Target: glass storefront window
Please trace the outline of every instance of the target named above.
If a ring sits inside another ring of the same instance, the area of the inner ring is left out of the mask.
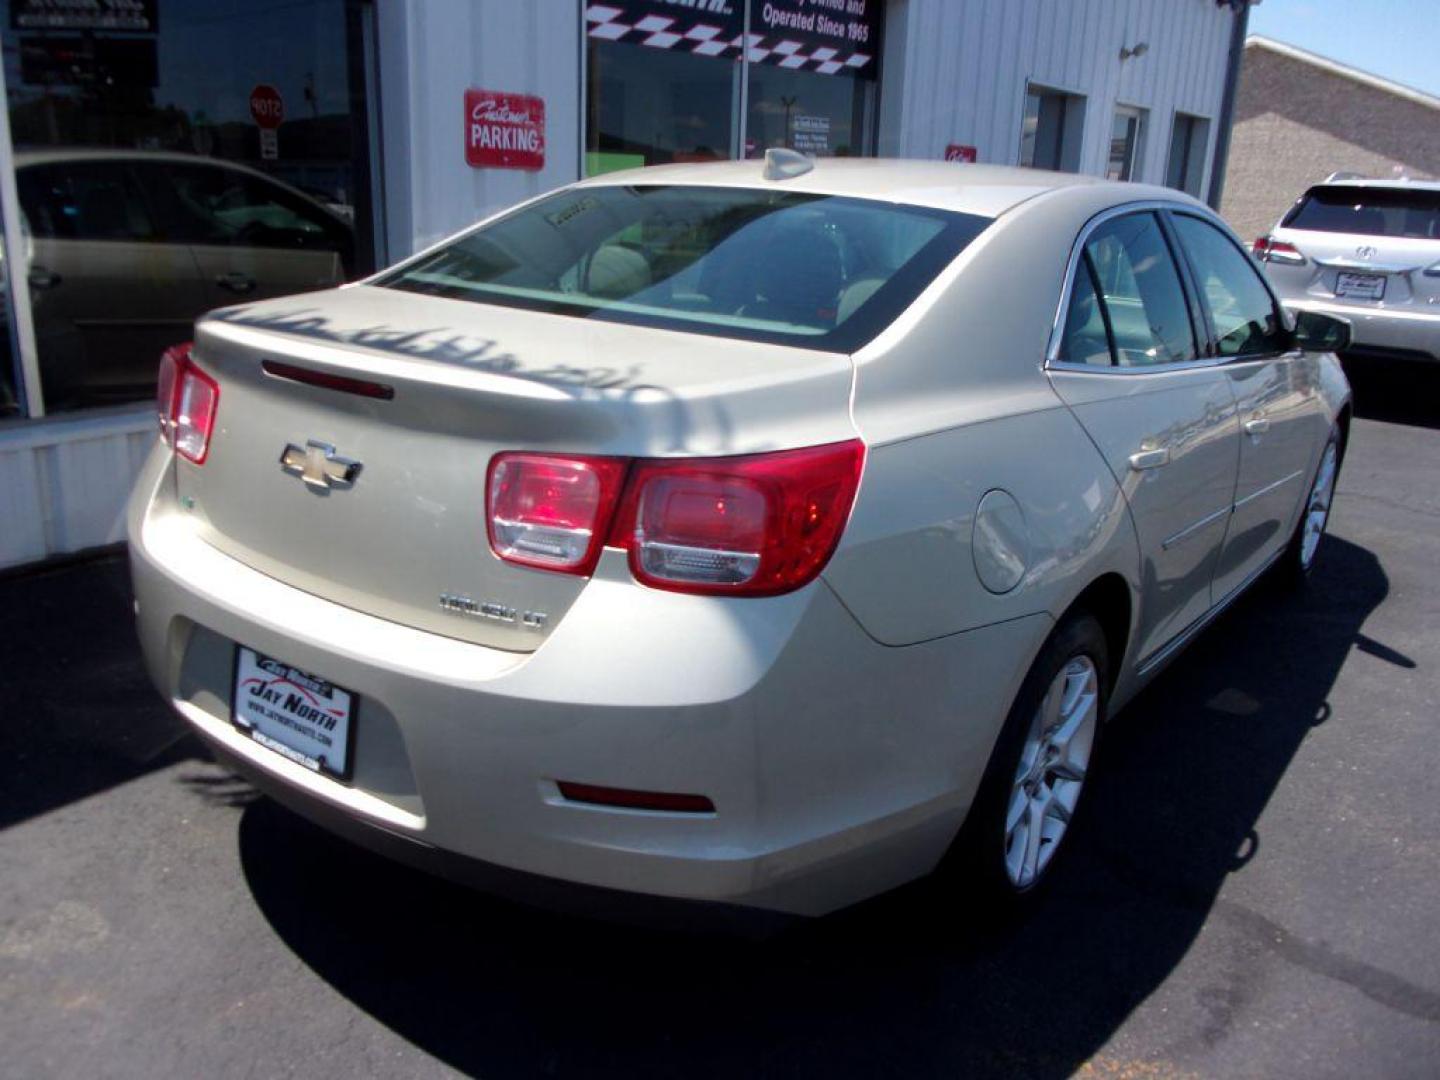
[[[867,119],[874,100],[874,83],[868,80],[831,76],[758,65],[750,68],[747,126],[747,156],[758,156],[771,147],[785,147],[818,157],[863,155],[869,152]]]
[[[734,156],[733,102],[738,98],[739,63],[696,58],[689,54],[592,39],[588,60],[587,175],[652,164],[725,159]]]
[[[215,306],[328,287],[374,268],[363,41],[370,7],[359,0],[304,0],[278,5],[256,5],[245,0],[140,0],[121,6],[0,0],[6,87],[43,403],[47,413],[151,399],[160,351],[191,336],[194,318]]]
[[[881,32],[882,0],[749,0],[726,0],[684,5],[653,0],[611,0],[586,5],[587,59],[586,175],[648,164],[759,156],[770,147],[788,147],[814,156],[859,155],[872,153]]]

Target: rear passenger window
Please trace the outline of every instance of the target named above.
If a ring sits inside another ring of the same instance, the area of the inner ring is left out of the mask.
[[[1094,284],[1094,272],[1088,256],[1083,256],[1077,268],[1064,330],[1059,359],[1066,363],[1111,366],[1113,359],[1107,329]]]
[[[1186,214],[1174,214],[1173,219],[1177,232],[1195,270],[1203,300],[1210,315],[1220,355],[1224,357],[1275,354],[1286,348],[1282,326],[1272,297],[1248,258],[1219,230],[1207,222]]]
[[[1196,342],[1180,277],[1156,217],[1150,212],[1141,212],[1108,220],[1097,228],[1084,248],[1094,270],[1114,344],[1115,360],[1119,366],[1145,366],[1192,361],[1197,358]]]

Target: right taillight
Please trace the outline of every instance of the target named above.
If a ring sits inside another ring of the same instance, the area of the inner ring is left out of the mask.
[[[185,343],[167,349],[162,355],[157,378],[157,414],[161,438],[181,456],[198,465],[205,463],[218,409],[219,385],[191,360],[191,343]]]
[[[815,579],[835,550],[854,504],[866,451],[860,440],[756,455],[701,459],[628,459],[504,453],[493,460],[487,485],[488,527],[493,552],[504,560],[532,567],[584,575],[592,572],[599,556],[601,529],[613,519],[606,543],[627,551],[632,575],[643,584],[668,591],[733,596],[775,595],[796,589]]]
[[[1304,256],[1293,244],[1275,239],[1269,236],[1263,236],[1256,239],[1252,246],[1252,252],[1259,261],[1288,265],[1303,265],[1306,261]]]
[[[817,577],[835,549],[852,508],[863,466],[864,444],[856,440],[824,446],[732,458],[640,461],[634,465],[610,543],[628,550],[632,574],[643,584],[667,590],[718,595],[772,595],[797,589]]]

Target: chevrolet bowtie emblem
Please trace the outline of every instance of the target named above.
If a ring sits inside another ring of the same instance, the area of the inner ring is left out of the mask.
[[[287,445],[280,458],[280,463],[284,471],[301,477],[308,486],[320,490],[352,486],[362,467],[360,462],[337,456],[333,446],[310,439],[304,447],[294,444]]]

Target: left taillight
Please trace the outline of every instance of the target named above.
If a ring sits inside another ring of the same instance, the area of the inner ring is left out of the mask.
[[[596,565],[628,466],[624,459],[581,456],[564,456],[527,453],[501,453],[492,460],[487,481],[487,522],[491,548],[501,559],[522,565],[579,575],[589,575]]]
[[[1277,240],[1268,235],[1256,238],[1252,245],[1252,252],[1259,261],[1288,265],[1305,265],[1306,259],[1296,246],[1284,241]]]
[[[185,343],[168,349],[162,354],[157,381],[157,416],[162,439],[174,448],[179,455],[198,465],[206,460],[218,408],[219,388],[215,380],[197,367],[191,359],[191,343]]]

